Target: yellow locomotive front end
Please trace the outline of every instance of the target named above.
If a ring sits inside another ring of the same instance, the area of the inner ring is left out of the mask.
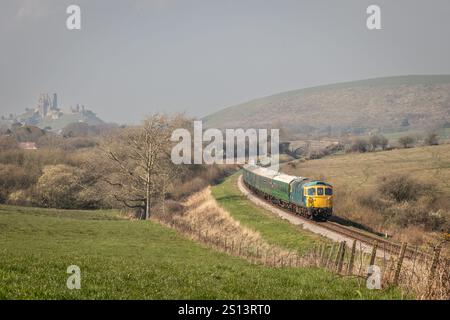
[[[333,189],[331,185],[321,182],[315,182],[317,181],[305,185],[305,204],[307,209],[310,213],[312,218],[318,218],[327,219],[331,216],[332,212],[333,202]]]

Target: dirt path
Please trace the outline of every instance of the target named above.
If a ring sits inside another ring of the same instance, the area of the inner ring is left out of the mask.
[[[292,224],[301,226],[304,229],[323,236],[337,242],[346,241],[346,246],[352,247],[353,239],[327,229],[308,220],[285,211],[277,206],[270,204],[251,193],[244,185],[242,175],[238,179],[238,188],[250,201],[285,220],[289,221]],[[371,253],[372,246],[359,241],[357,241],[357,248],[367,253]],[[378,248],[377,252],[377,256],[382,258],[383,257],[389,258],[389,254]]]

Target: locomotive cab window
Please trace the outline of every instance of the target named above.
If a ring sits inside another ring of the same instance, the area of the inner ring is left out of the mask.
[[[313,196],[317,193],[316,192],[315,188],[309,188],[308,191],[307,190],[309,196]]]
[[[331,188],[325,188],[325,194],[328,195],[332,195],[333,193]]]
[[[324,193],[324,191],[322,187],[318,187],[320,188],[317,188],[317,194],[319,195],[323,195]]]

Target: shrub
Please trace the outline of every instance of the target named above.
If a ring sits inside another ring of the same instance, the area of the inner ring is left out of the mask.
[[[381,150],[386,150],[388,146],[389,142],[387,138],[381,135],[375,135],[370,137],[368,142],[371,151],[375,151],[379,148],[383,149]]]
[[[432,191],[432,186],[428,184],[417,181],[409,176],[405,175],[395,175],[397,176],[385,177],[382,178],[378,187],[380,194],[388,196],[391,199],[398,202],[409,201],[417,200],[419,196]]]
[[[32,202],[32,200],[30,196],[27,191],[23,190],[17,190],[19,191],[12,192],[9,196],[7,202],[9,204],[14,205],[18,205],[23,206],[30,205]]]
[[[430,133],[428,133],[424,140],[424,144],[428,146],[439,145],[438,135],[436,133],[432,132]]]
[[[8,198],[9,194],[19,189],[26,188],[31,184],[30,178],[27,173],[23,168],[14,165],[6,164],[8,165],[0,164],[0,202],[5,202]]]
[[[0,135],[0,151],[3,152],[7,150],[11,150],[18,149],[18,144],[16,140],[13,136],[9,135]]]
[[[78,181],[78,171],[76,168],[65,165],[52,165],[44,167],[42,176],[38,180],[36,187],[40,202],[42,206],[68,209],[72,208],[76,208],[77,198],[77,193],[81,190]]]
[[[61,147],[65,150],[74,150],[79,149],[92,148],[96,146],[97,144],[95,140],[91,138],[79,137],[73,137],[75,138],[71,138],[65,139],[64,143]]]
[[[319,159],[329,155],[340,151],[344,149],[344,145],[340,143],[336,143],[338,144],[333,144],[329,145],[324,148],[316,150],[313,150],[309,152],[308,159]]]
[[[416,141],[412,136],[404,136],[400,138],[399,137],[398,143],[404,148],[409,148],[413,147]]]
[[[365,139],[359,138],[354,140],[353,141],[350,147],[350,151],[353,152],[358,152],[363,153],[368,151],[369,149],[369,144]]]
[[[399,226],[403,228],[414,226],[420,226],[427,230],[438,231],[442,231],[449,219],[443,211],[433,212],[430,208],[419,205],[416,203],[405,203],[407,202],[390,207],[384,213],[384,214],[388,220]]]
[[[386,137],[382,136],[380,136],[380,145],[382,149],[382,150],[386,150],[387,149],[389,145],[389,141]]]

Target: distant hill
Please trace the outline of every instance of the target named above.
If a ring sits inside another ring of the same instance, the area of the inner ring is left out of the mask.
[[[53,119],[49,117],[45,118],[37,124],[38,127],[43,128],[49,127],[53,130],[61,130],[71,124],[78,123],[84,123],[91,126],[100,125],[105,124],[102,120],[96,116],[96,114],[91,111],[85,111],[87,112],[72,114],[68,113],[62,114],[60,118],[56,119]]]
[[[241,127],[246,128],[263,128],[278,127],[295,134],[317,134],[338,135],[347,133],[362,134],[375,131],[384,132],[394,132],[408,130],[426,129],[450,125],[450,75],[412,75],[394,77],[370,79],[322,86],[285,92],[254,100],[224,109],[208,116],[203,119],[206,127],[229,128]]]

